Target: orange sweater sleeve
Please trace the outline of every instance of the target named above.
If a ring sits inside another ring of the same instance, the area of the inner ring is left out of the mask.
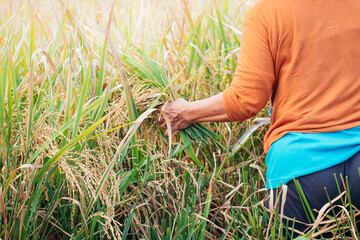
[[[249,12],[242,26],[241,48],[235,74],[231,85],[223,94],[224,107],[229,119],[232,121],[242,121],[252,117],[262,110],[268,101],[275,81],[274,64],[274,60],[269,45],[269,38],[266,23],[257,5],[255,5]]]

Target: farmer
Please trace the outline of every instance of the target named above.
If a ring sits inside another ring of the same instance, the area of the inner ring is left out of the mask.
[[[255,116],[270,100],[273,107],[271,118],[271,126],[265,138],[267,188],[272,189],[280,189],[282,185],[287,185],[287,191],[284,215],[307,224],[307,218],[296,189],[294,179],[298,180],[312,209],[320,210],[323,205],[329,202],[324,187],[332,200],[339,195],[336,179],[343,191],[341,176],[347,177],[352,204],[360,210],[360,181],[358,168],[360,163],[360,0],[314,0],[310,1],[300,0],[262,0],[251,9],[242,25],[242,34],[241,49],[235,74],[231,86],[222,93],[207,99],[191,102],[181,99],[165,104],[159,108],[170,118],[172,132],[185,128],[194,123],[209,122],[243,121]],[[296,228],[303,231],[307,226],[297,223]],[[162,116],[159,120],[161,126],[166,127]]]

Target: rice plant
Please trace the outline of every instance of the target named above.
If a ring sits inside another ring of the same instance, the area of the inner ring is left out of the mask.
[[[160,0],[156,1],[144,0],[101,1],[93,0],[3,0],[0,9],[0,239],[264,239],[291,239],[293,232],[281,220],[276,212],[268,214],[261,203],[266,195],[264,175],[265,169],[262,140],[267,127],[261,127],[237,147],[235,152],[231,150],[239,138],[252,124],[252,120],[242,123],[215,123],[192,126],[171,139],[165,138],[164,133],[156,124],[157,105],[181,97],[190,101],[215,95],[228,87],[232,79],[240,46],[241,24],[248,10],[256,1],[212,0]],[[319,236],[324,232],[331,232],[335,238],[356,237],[358,233],[354,230],[354,216],[359,214],[357,209],[352,209],[346,194],[342,192],[343,206],[350,206],[335,218],[328,218],[328,211],[303,235],[307,238]],[[266,117],[267,113],[263,111],[257,117]]]

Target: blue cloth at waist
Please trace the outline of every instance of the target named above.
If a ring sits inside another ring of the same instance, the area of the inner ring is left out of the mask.
[[[360,126],[336,132],[320,133],[306,133],[292,132],[288,133],[272,144],[267,154],[266,159],[267,170],[266,174],[267,180],[267,189],[275,188],[285,184],[295,178],[309,174],[326,169],[347,160],[360,151]]]

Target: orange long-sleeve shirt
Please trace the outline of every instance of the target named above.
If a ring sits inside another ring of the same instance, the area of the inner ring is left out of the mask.
[[[271,97],[273,108],[271,119],[271,126],[265,138],[265,151],[267,152],[273,142],[289,132],[329,132],[347,129],[360,125],[360,1],[356,0],[262,0],[251,9],[242,25],[242,34],[241,49],[238,64],[232,84],[224,93],[223,97],[225,109],[230,120],[235,121],[241,121],[254,116],[264,107]]]

